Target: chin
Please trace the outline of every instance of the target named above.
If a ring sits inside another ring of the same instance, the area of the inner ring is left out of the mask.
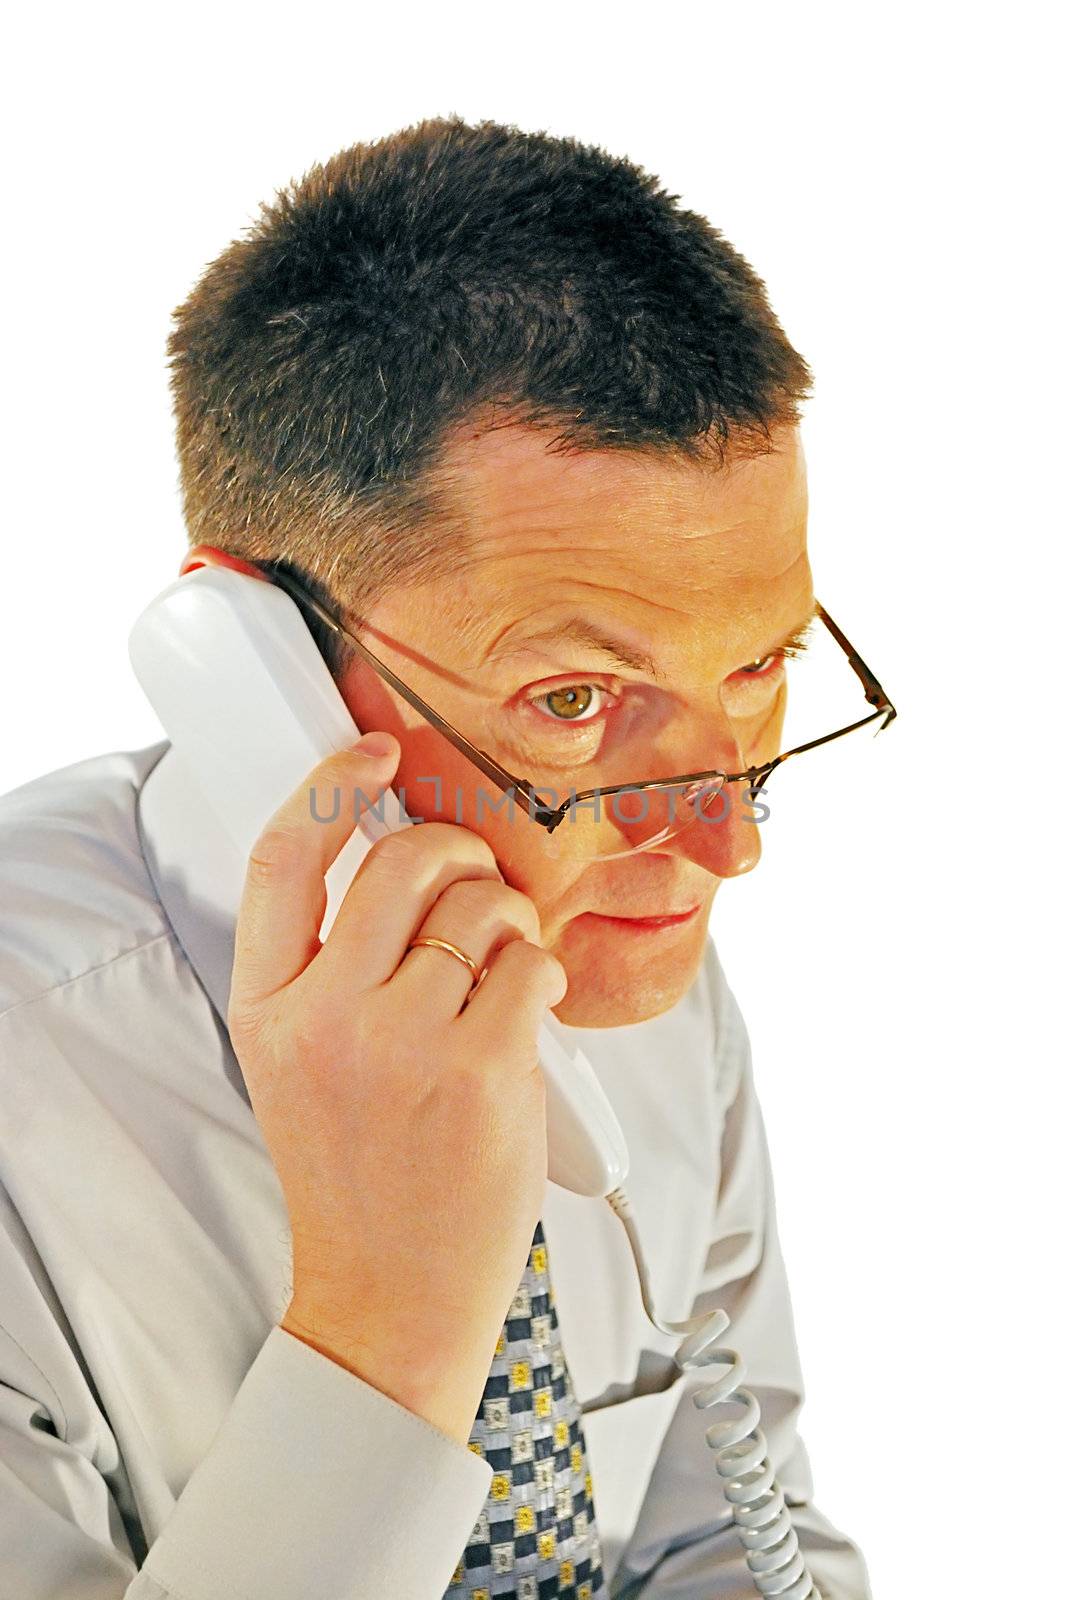
[[[635,932],[585,916],[568,924],[551,950],[565,968],[570,986],[561,1003],[552,1009],[558,1021],[570,1026],[599,1028],[621,1026],[648,1020],[672,1008],[684,995],[700,970],[707,934],[706,908],[702,909],[691,924],[657,933]]]

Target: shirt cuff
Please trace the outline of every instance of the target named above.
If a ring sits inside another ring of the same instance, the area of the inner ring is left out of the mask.
[[[140,1572],[183,1600],[293,1600],[296,1595],[315,1595],[318,1600],[365,1600],[388,1592],[414,1600],[442,1600],[486,1501],[492,1477],[491,1467],[475,1453],[276,1324],[250,1366],[204,1458],[191,1475],[172,1514],[147,1555]]]

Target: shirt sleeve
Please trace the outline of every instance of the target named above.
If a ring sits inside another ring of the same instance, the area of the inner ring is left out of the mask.
[[[388,1593],[414,1600],[442,1600],[491,1487],[491,1468],[470,1450],[277,1325],[272,1328],[248,1370],[209,1447],[183,1488],[165,1525],[145,1551],[111,1431],[91,1438],[68,1413],[46,1371],[63,1339],[31,1267],[0,1210],[0,1595],[27,1600],[287,1600],[306,1595],[322,1600],[375,1600]]]
[[[723,1308],[732,1323],[717,1343],[738,1353],[745,1366],[743,1384],[757,1399],[770,1460],[784,1493],[803,1555],[822,1600],[873,1600],[863,1555],[814,1505],[810,1464],[797,1428],[804,1392],[787,1281],[777,1230],[774,1191],[765,1129],[753,1079],[750,1047],[742,1015],[718,968],[714,1002],[718,1044],[717,1083],[726,1103],[720,1179],[711,1240],[692,1314]],[[683,1393],[662,1443],[632,1536],[623,1551],[610,1593],[619,1600],[755,1600],[758,1594],[704,1433],[712,1422],[740,1415],[738,1406],[696,1408],[691,1394],[725,1369],[693,1369],[682,1378]]]

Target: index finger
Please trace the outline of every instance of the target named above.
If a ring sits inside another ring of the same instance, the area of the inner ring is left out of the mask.
[[[293,981],[320,949],[319,931],[326,907],[325,874],[351,835],[361,814],[376,801],[393,777],[400,755],[400,745],[392,734],[367,734],[355,748],[334,753],[318,764],[271,817],[251,850],[236,929],[230,1008],[254,1006]],[[382,742],[382,754],[365,743],[374,739]]]

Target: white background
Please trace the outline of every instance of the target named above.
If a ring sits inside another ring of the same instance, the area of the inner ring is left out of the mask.
[[[718,226],[764,276],[780,319],[818,377],[807,423],[816,589],[894,694],[901,717],[829,791],[796,779],[768,827],[759,871],[723,887],[712,925],[751,1032],[808,1392],[803,1422],[822,1509],[864,1547],[877,1597],[1057,1592],[1062,1546],[1044,1530],[1067,1516],[1058,1411],[1067,1382],[1067,1328],[1054,1307],[1068,1252],[1051,1225],[1066,1136],[1061,797],[1067,697],[1057,629],[1066,616],[1068,523],[1059,466],[1067,428],[1066,255],[1057,244],[1057,51],[1039,6],[663,5],[630,12],[599,6],[484,7],[456,3],[427,19],[370,20],[352,7],[98,7],[20,15],[6,92],[5,430],[0,791],[90,753],[153,742],[159,732],[126,668],[125,637],[135,613],[175,573],[184,547],[163,359],[169,316],[204,267],[282,185],[340,147],[449,111],[577,137],[637,161]]]

